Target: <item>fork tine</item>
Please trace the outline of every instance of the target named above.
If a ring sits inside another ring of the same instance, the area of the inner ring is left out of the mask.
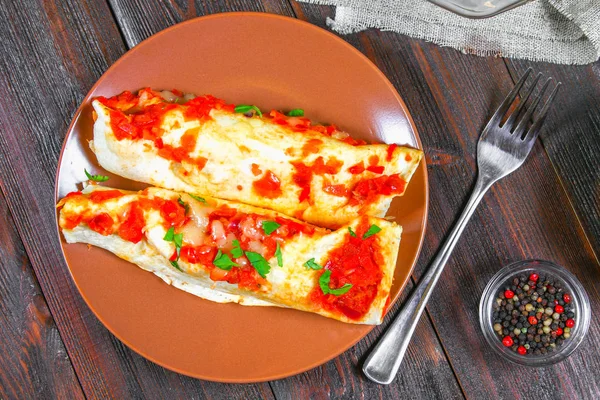
[[[535,88],[538,82],[542,76],[542,73],[538,73],[535,79],[530,86],[525,95],[521,96],[521,100],[516,108],[511,114],[507,121],[505,122],[504,127],[508,129],[512,129],[516,125],[516,121],[529,97]]]
[[[552,80],[551,76],[546,81],[540,92],[536,98],[532,102],[530,106],[522,118],[514,131],[513,135],[517,138],[521,138],[533,113],[537,107],[540,101],[543,97],[544,93]]]
[[[519,91],[525,82],[532,70],[531,66],[522,76],[513,89],[507,96],[503,102],[491,118],[486,128],[496,125],[498,127],[502,119],[502,118],[509,108],[515,99]]]
[[[535,141],[540,131],[541,127],[544,122],[552,102],[557,94],[560,87],[562,83],[558,82],[541,110],[540,114],[527,133],[524,140],[529,141]]]

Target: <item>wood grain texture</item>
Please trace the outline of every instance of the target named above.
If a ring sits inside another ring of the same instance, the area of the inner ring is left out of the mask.
[[[480,296],[486,283],[501,266],[515,260],[536,257],[548,259],[567,266],[584,281],[594,304],[598,304],[599,266],[542,146],[538,142],[529,159],[521,169],[492,188],[473,217],[451,258],[427,309],[467,397],[480,398],[487,396],[501,398],[528,397],[532,381],[541,388],[535,393],[535,398],[554,398],[558,392],[567,397],[592,398],[599,388],[598,377],[587,373],[588,367],[598,368],[600,360],[591,353],[582,351],[560,365],[539,371],[510,365],[491,352],[479,331],[477,310]],[[369,32],[364,36],[371,37],[372,51],[381,67],[393,80],[416,120],[429,158],[433,158],[430,148],[449,156],[445,159],[450,162],[430,163],[430,215],[425,247],[416,271],[417,279],[426,268],[464,204],[475,178],[475,149],[477,139],[489,116],[512,86],[512,82],[503,66],[502,60],[465,56],[455,51],[412,40],[408,49],[405,38],[391,33]],[[593,348],[599,338],[599,326],[595,322],[590,331],[588,343]]]
[[[375,327],[372,332],[340,356],[323,365],[301,374],[281,380],[269,382],[277,399],[323,399],[327,398],[340,399],[419,399],[462,399],[463,395],[437,337],[427,317],[416,329],[414,339],[409,345],[403,364],[403,369],[390,385],[379,385],[366,378],[360,370],[369,350],[375,345],[377,339],[385,330],[391,321],[390,315],[394,315],[412,288],[412,282],[409,282],[399,301],[393,307],[382,325]]]
[[[265,12],[290,16],[294,16],[288,3],[282,0],[263,0],[259,1],[243,0],[224,1],[178,0],[150,0],[146,1],[134,0],[108,0],[128,46],[130,48],[152,35],[168,27],[183,21],[200,16],[223,12],[244,11]]]
[[[0,182],[24,245],[85,394],[89,398],[208,398],[222,396],[228,398],[273,398],[268,384],[235,386],[227,386],[194,380],[166,370],[133,353],[112,336],[96,319],[78,294],[60,252],[54,220],[54,176],[61,144],[71,117],[86,93],[104,70],[126,51],[107,4],[100,2],[29,2],[26,8],[18,1],[0,3],[0,27],[2,31],[0,71]],[[42,375],[36,378],[41,382],[53,379]],[[69,384],[66,374],[64,384]]]
[[[478,326],[478,303],[485,284],[500,267],[511,261],[535,257],[549,259],[563,265],[576,274],[586,287],[594,308],[598,303],[600,266],[567,196],[579,183],[582,201],[578,211],[586,214],[586,223],[594,229],[600,228],[593,213],[597,203],[586,191],[598,186],[598,179],[587,176],[564,189],[542,144],[538,143],[522,168],[492,188],[473,217],[453,255],[428,306],[428,311],[466,396],[473,398],[547,398],[566,397],[592,398],[600,392],[600,381],[597,374],[589,373],[600,367],[600,359],[592,352],[582,350],[557,366],[536,370],[512,365],[498,358],[485,343]],[[377,64],[397,88],[414,118],[426,151],[430,183],[430,213],[425,245],[414,276],[418,278],[429,264],[464,204],[474,182],[476,171],[475,149],[478,137],[487,120],[512,86],[513,82],[501,59],[473,57],[393,33],[371,30],[344,37]],[[598,110],[597,91],[588,87],[583,97],[587,119],[570,120],[570,124],[581,123],[577,128],[564,128],[548,123],[545,128],[585,136],[584,130],[597,129]],[[596,165],[598,155],[572,147],[571,157],[564,159],[563,165],[571,165],[570,176],[596,174],[590,167]],[[327,8],[297,4],[301,14],[312,22],[323,25]],[[565,66],[560,79],[596,83],[592,65],[584,74]],[[587,338],[587,346],[595,349],[600,339],[600,326],[594,321]],[[584,141],[594,150],[598,144],[595,134],[587,134]],[[572,112],[577,106],[560,107],[563,115]],[[541,65],[559,75],[557,67]],[[561,113],[555,110],[550,118],[557,118]],[[540,387],[531,392],[531,382]]]
[[[506,63],[510,71],[513,80],[519,76],[529,67],[562,82],[561,90],[555,106],[551,109],[545,129],[541,134],[541,140],[554,168],[561,179],[562,185],[583,226],[597,257],[600,256],[600,61],[586,66],[568,66],[506,59]]]
[[[368,398],[375,396],[404,396],[417,395],[427,399],[432,392],[446,398],[463,397],[431,326],[423,326],[420,330],[422,337],[412,348],[410,360],[416,368],[395,381],[393,385],[386,387],[376,385],[364,378],[359,371],[359,360],[381,331],[380,327],[359,344],[336,359],[318,368],[295,377],[272,382],[271,386],[277,398],[298,398],[313,397],[354,398],[362,394]],[[134,46],[140,41],[168,26],[167,21],[171,24],[200,15],[223,11],[264,11],[292,16],[294,12],[284,2],[272,1],[258,3],[250,2],[229,4],[213,3],[208,7],[194,3],[186,8],[170,3],[165,7],[153,2],[111,0],[111,6],[118,18],[120,28],[127,40],[129,46]],[[153,22],[144,20],[150,9],[154,13]],[[420,351],[419,347],[426,348],[425,352]]]
[[[110,0],[110,4],[80,0],[55,2],[35,1],[25,7],[15,0],[0,3],[0,48],[4,56],[0,64],[0,184],[51,313],[51,318],[36,301],[36,327],[55,321],[87,398],[273,398],[339,398],[462,397],[461,390],[470,398],[595,398],[600,391],[600,361],[595,350],[581,350],[560,365],[534,370],[508,364],[491,352],[479,331],[477,313],[478,300],[488,279],[505,263],[529,257],[546,258],[566,266],[581,279],[589,293],[593,310],[600,309],[600,267],[597,259],[600,236],[599,207],[599,63],[584,68],[512,61],[490,58],[478,58],[392,33],[373,30],[343,37],[382,68],[407,103],[425,146],[430,177],[431,208],[426,241],[414,278],[421,276],[464,204],[475,177],[475,144],[482,127],[523,69],[530,64],[565,82],[562,107],[553,109],[541,141],[524,167],[493,188],[474,216],[451,259],[417,331],[397,380],[390,386],[379,386],[365,380],[358,370],[362,359],[383,328],[377,328],[356,346],[325,365],[295,377],[258,385],[225,385],[195,380],[163,369],[130,351],[101,326],[78,295],[57,246],[52,210],[53,204],[54,173],[60,148],[69,119],[91,85],[126,50],[157,31],[197,15],[236,10],[270,12],[302,18],[325,28],[325,18],[333,15],[333,8],[279,0],[249,1],[172,1]],[[69,396],[69,375],[52,372],[25,386],[23,394]],[[584,346],[596,350],[600,344],[600,325],[595,318]],[[0,375],[1,397],[21,397],[4,375]],[[53,355],[59,348],[55,342],[40,350]],[[7,313],[19,310],[15,304],[4,311],[0,297],[0,310]],[[66,385],[51,392],[38,392],[57,385]],[[26,291],[21,296],[33,296],[40,291]],[[0,291],[6,278],[0,271]],[[31,365],[47,368],[42,360]],[[0,345],[20,343],[16,338]],[[28,380],[21,372],[16,379]],[[118,27],[110,14],[117,15]],[[12,238],[11,249],[19,243]]]
[[[84,396],[57,328],[43,296],[15,227],[13,219],[8,209],[4,195],[0,192],[0,269],[0,366],[0,399],[22,398],[58,398],[83,399]]]

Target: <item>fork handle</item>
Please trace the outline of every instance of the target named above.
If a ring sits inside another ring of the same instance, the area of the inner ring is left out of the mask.
[[[382,384],[388,384],[392,382],[396,375],[419,319],[452,251],[469,220],[483,196],[495,180],[485,175],[479,174],[471,196],[465,208],[436,257],[386,332],[366,360],[362,369],[365,375],[373,381]]]

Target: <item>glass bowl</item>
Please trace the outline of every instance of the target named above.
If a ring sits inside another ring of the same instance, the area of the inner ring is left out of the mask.
[[[576,277],[564,268],[548,261],[538,260],[525,260],[512,263],[500,270],[490,281],[485,288],[480,302],[479,311],[480,324],[484,337],[493,350],[507,359],[518,364],[535,367],[547,366],[565,360],[581,344],[589,328],[591,313],[589,299],[583,287]],[[541,276],[545,275],[561,283],[564,289],[564,293],[569,293],[572,299],[570,303],[573,307],[575,325],[570,332],[570,338],[565,340],[561,346],[556,346],[554,351],[539,355],[533,354],[520,355],[509,348],[503,345],[500,336],[493,330],[493,305],[500,293],[513,285],[512,279],[523,274],[527,277],[534,272]]]
[[[455,13],[468,18],[488,18],[526,3],[532,0],[447,0],[429,0],[430,2]]]

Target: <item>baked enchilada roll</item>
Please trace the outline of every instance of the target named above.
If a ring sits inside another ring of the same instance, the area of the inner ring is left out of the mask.
[[[67,243],[86,243],[106,249],[119,257],[155,274],[168,284],[205,299],[221,303],[234,302],[242,305],[287,307],[315,313],[349,323],[364,324],[380,324],[389,299],[402,228],[391,221],[363,215],[334,232],[283,215],[277,212],[235,202],[181,193],[165,189],[148,188],[140,192],[131,192],[91,185],[82,192],[72,192],[59,202],[59,225]]]
[[[144,88],[136,96],[129,92],[108,99],[101,96],[93,101],[95,116],[94,137],[90,144],[102,168],[124,177],[161,187],[241,202],[277,211],[317,225],[335,229],[345,225],[360,215],[383,217],[394,197],[402,195],[422,157],[422,151],[393,144],[368,144],[355,140],[334,126],[313,125],[307,117],[285,115],[275,110],[265,115],[252,106],[234,106],[212,96],[200,96],[187,101],[168,102],[159,93]]]

